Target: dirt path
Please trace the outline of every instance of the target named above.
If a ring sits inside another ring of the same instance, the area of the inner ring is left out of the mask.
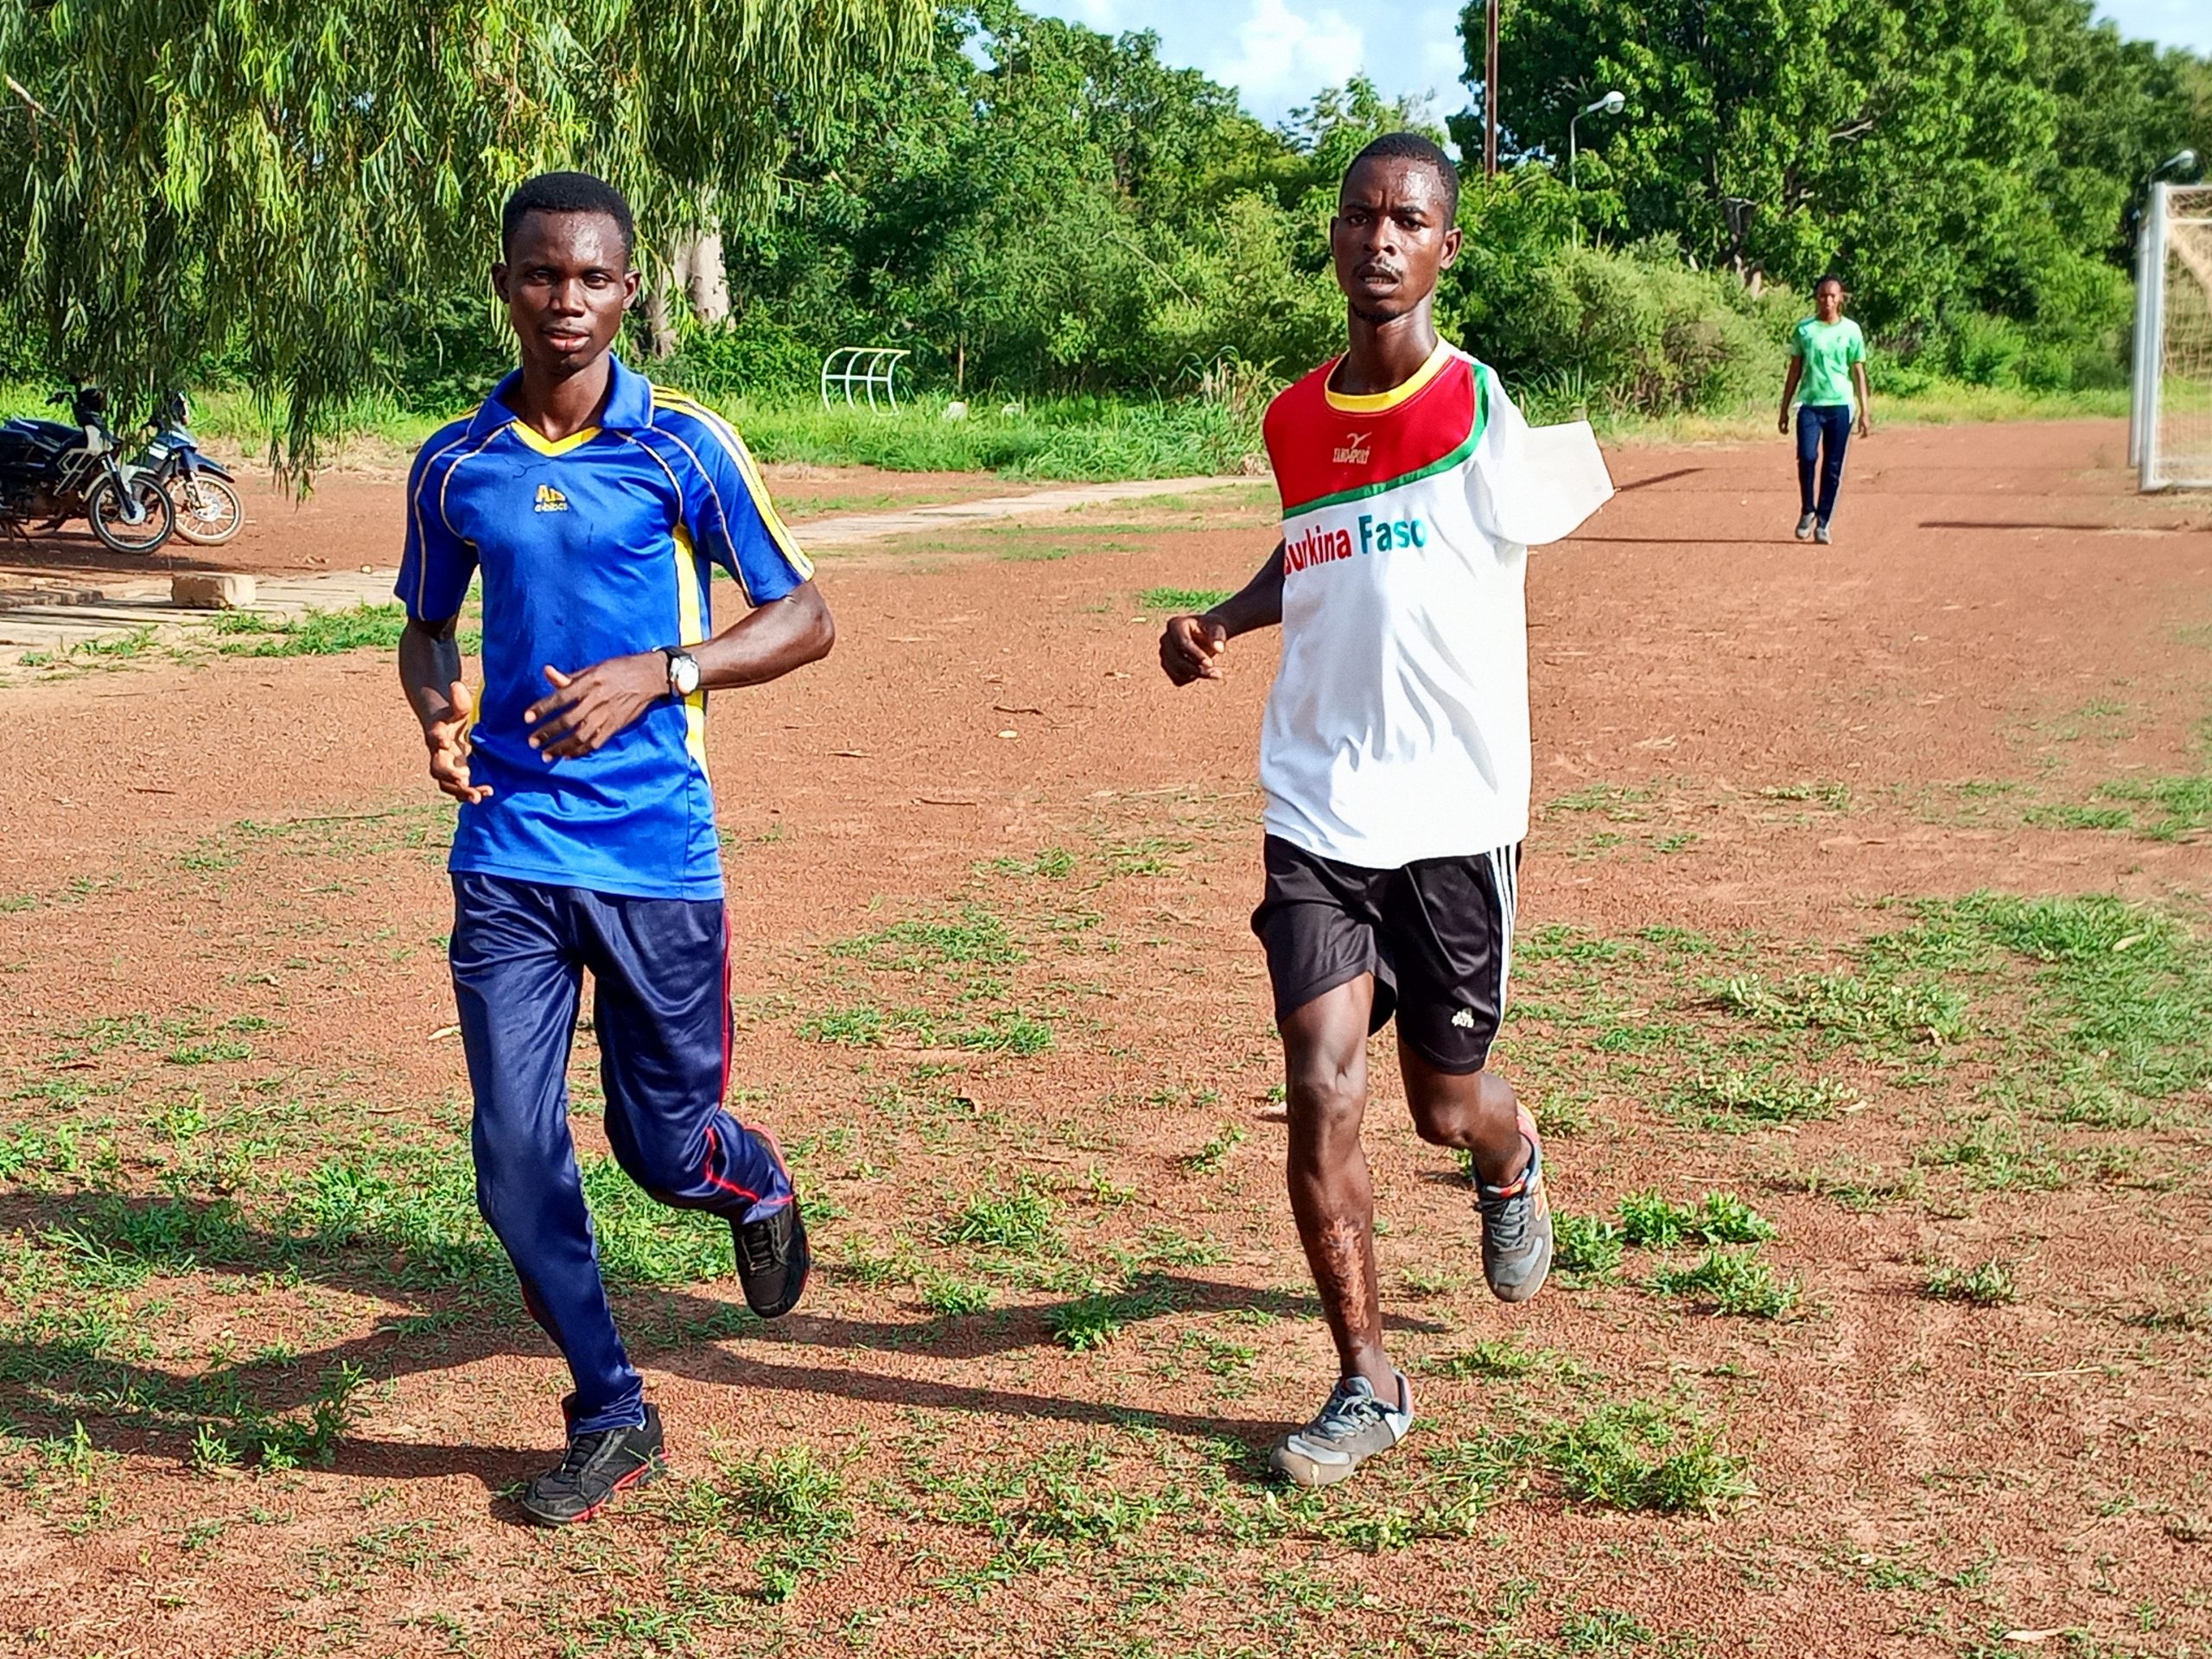
[[[1791,542],[1795,483],[1778,445],[1633,450],[1616,457],[1618,501],[1530,568],[1539,813],[1524,864],[1518,1011],[1497,1056],[1548,1126],[1559,1209],[1592,1218],[1641,1192],[1736,1194],[1779,1227],[1753,1254],[1799,1294],[1783,1318],[1729,1317],[1661,1285],[1699,1263],[1700,1247],[1639,1248],[1514,1310],[1483,1294],[1465,1187],[1403,1126],[1386,1040],[1370,1130],[1393,1347],[1415,1379],[1421,1427],[1370,1480],[1312,1502],[1272,1497],[1255,1475],[1267,1440],[1316,1403],[1330,1363],[1280,1195],[1277,1064],[1248,915],[1257,886],[1253,749],[1273,647],[1240,641],[1225,684],[1174,693],[1152,664],[1161,590],[1234,587],[1270,545],[1256,494],[1102,504],[1022,522],[940,520],[925,535],[822,560],[841,644],[818,670],[714,706],[709,741],[728,846],[744,1099],[795,1150],[826,1267],[803,1313],[772,1331],[744,1319],[711,1235],[604,1192],[601,1239],[626,1265],[622,1313],[671,1427],[672,1479],[599,1528],[550,1539],[512,1526],[499,1492],[545,1459],[563,1381],[468,1214],[461,1071],[442,964],[445,825],[380,655],[134,667],[0,691],[15,749],[0,889],[0,1235],[13,1274],[1,1348],[0,1642],[44,1653],[1675,1653],[2177,1655],[2212,1641],[2209,1096],[2183,1055],[2203,1052],[2204,917],[2212,514],[2128,492],[2117,426],[2081,424],[1887,433],[1856,450],[1834,548]],[[1987,1306],[1929,1294],[1931,1273],[1992,1262]],[[341,1437],[312,1437],[343,1364],[361,1373]],[[584,1150],[601,1154],[588,1039],[575,1078]],[[1943,903],[1984,890],[2065,902],[2018,912]]]
[[[344,561],[361,551],[390,559],[396,543],[397,497],[404,492],[404,479],[378,479],[365,503],[355,499],[362,480],[351,474],[336,475],[335,492],[354,510],[328,512],[329,502],[265,503],[259,521],[224,548],[168,550],[161,562],[181,569],[236,571],[256,577],[250,610],[276,620],[296,620],[311,611],[391,603],[397,564],[375,561],[345,568]],[[116,576],[101,569],[79,570],[79,556],[61,537],[28,545],[19,554],[10,586],[0,586],[0,666],[149,633],[163,644],[175,642],[215,626],[214,615],[174,604],[168,575]],[[861,512],[799,516],[796,520],[810,550],[865,546],[941,530],[1038,517],[1115,504],[1202,493],[1249,482],[1222,478],[1182,478],[1050,486],[987,495],[952,487],[928,474],[935,487],[913,493],[919,504]],[[392,531],[396,542],[369,543],[365,533],[372,524]],[[92,553],[105,566],[123,562],[86,537]],[[802,503],[810,499],[802,487],[792,492]]]

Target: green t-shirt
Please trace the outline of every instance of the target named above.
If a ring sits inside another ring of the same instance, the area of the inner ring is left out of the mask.
[[[1790,355],[1802,359],[1803,366],[1796,399],[1799,405],[1851,404],[1855,401],[1849,365],[1864,361],[1866,353],[1863,335],[1857,323],[1847,317],[1828,325],[1815,318],[1805,318],[1796,325],[1789,345]]]

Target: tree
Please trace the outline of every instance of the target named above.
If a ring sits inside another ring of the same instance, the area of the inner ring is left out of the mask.
[[[1669,237],[1694,260],[1808,283],[1833,264],[1847,270],[1873,325],[1906,338],[1933,332],[1954,310],[1990,310],[2042,327],[2103,328],[2113,316],[2117,280],[2106,268],[2134,181],[2193,131],[2191,86],[2201,60],[2122,41],[2112,25],[2094,22],[2088,0],[1516,0],[1502,20],[1511,139],[1522,157],[1562,156],[1569,117],[1607,89],[1626,94],[1626,113],[1582,132],[1583,221],[1632,239]],[[1473,0],[1462,20],[1471,76],[1479,62],[1484,0]]]
[[[12,162],[0,177],[0,266],[17,272],[15,304],[44,318],[54,361],[141,401],[232,338],[244,378],[267,404],[284,464],[311,465],[318,435],[348,399],[375,389],[389,357],[382,335],[396,321],[435,315],[457,288],[480,286],[501,199],[520,178],[547,167],[581,166],[614,179],[633,199],[647,252],[699,232],[703,202],[741,220],[765,219],[775,202],[774,175],[793,143],[823,130],[850,97],[855,74],[885,67],[923,42],[933,12],[926,0],[574,0],[558,8],[513,0],[239,0],[188,9],[155,0],[20,0],[0,9],[0,142]]]

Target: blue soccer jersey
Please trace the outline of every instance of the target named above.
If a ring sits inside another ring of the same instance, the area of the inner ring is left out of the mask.
[[[657,388],[616,361],[601,423],[557,442],[543,438],[504,403],[512,376],[474,415],[439,430],[417,454],[410,474],[405,549],[396,590],[412,619],[435,622],[460,613],[473,573],[482,572],[484,689],[473,737],[472,781],[493,788],[490,800],[461,807],[451,869],[637,898],[717,899],[723,893],[718,839],[704,754],[704,693],[658,704],[590,755],[550,762],[528,745],[524,711],[553,690],[545,666],[572,673],[611,658],[699,642],[709,635],[710,562],[727,569],[753,606],[782,599],[813,572],[774,511],[750,455],[730,425],[691,399]]]

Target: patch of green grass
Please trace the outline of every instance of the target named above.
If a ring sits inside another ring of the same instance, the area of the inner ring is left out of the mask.
[[[1719,1007],[1775,1028],[1823,1032],[1848,1042],[1891,1052],[1921,1046],[1956,1045],[1967,1036],[1963,994],[1944,983],[1835,974],[1806,975],[1771,982],[1757,976],[1736,976],[1709,988]]]
[[[837,1566],[857,1527],[841,1467],[826,1463],[805,1444],[793,1444],[772,1452],[741,1457],[716,1456],[718,1478],[690,1484],[677,1512],[696,1535],[724,1534],[764,1546],[755,1562],[763,1601],[782,1605],[795,1597],[805,1578]]]
[[[1166,588],[1154,588],[1138,594],[1137,606],[1141,610],[1177,613],[1203,613],[1231,597],[1230,590]]]
[[[1544,1352],[1524,1348],[1515,1337],[1480,1339],[1467,1349],[1432,1356],[1425,1362],[1425,1369],[1438,1375],[1455,1379],[1506,1379],[1527,1375],[1545,1366],[1551,1357]]]
[[[1774,802],[1811,803],[1833,811],[1843,811],[1848,808],[1850,798],[1848,786],[1840,783],[1825,782],[1764,787],[1758,792],[1762,798]]]
[[[1560,1213],[1554,1216],[1554,1267],[1569,1280],[1600,1280],[1615,1272],[1622,1260],[1624,1242],[1618,1227],[1602,1218]]]
[[[1738,1128],[1827,1119],[1853,1098],[1850,1089],[1827,1080],[1804,1080],[1767,1065],[1755,1070],[1726,1069],[1713,1072],[1700,1071],[1675,1097],[1681,1108],[1702,1118],[1710,1128]]]
[[[1248,1138],[1246,1131],[1240,1126],[1224,1124],[1214,1136],[1196,1151],[1185,1155],[1179,1160],[1183,1168],[1190,1173],[1207,1174],[1217,1172],[1226,1161],[1230,1154]]]
[[[1545,804],[1545,812],[1595,812],[1614,822],[1643,822],[1653,817],[1650,804],[1656,798],[1655,791],[1648,788],[1595,784],[1557,797]]]
[[[957,918],[901,920],[875,932],[838,942],[829,948],[831,955],[864,959],[874,965],[909,972],[918,972],[951,963],[1005,964],[1025,960],[1027,953],[1012,939],[1002,919],[980,907],[969,906]]]
[[[217,617],[215,627],[219,650],[226,654],[257,658],[330,655],[360,649],[396,650],[406,621],[404,609],[397,604],[362,605],[332,610],[311,610],[296,619],[278,618],[250,611],[226,612]],[[462,630],[459,647],[464,653],[475,654],[481,650],[480,630]]]
[[[1060,1247],[1052,1198],[1040,1188],[1025,1178],[1016,1182],[1011,1190],[995,1193],[982,1190],[970,1195],[945,1223],[940,1234],[944,1243],[994,1249],[1017,1255],[1033,1256]]]
[[[1655,1633],[1629,1613],[1618,1610],[1599,1609],[1571,1614],[1560,1623],[1560,1648],[1566,1654],[1618,1654],[1651,1643]]]
[[[1932,1300],[1958,1301],[1985,1307],[2013,1304],[2019,1297],[2008,1266],[2000,1260],[1993,1258],[1970,1268],[1939,1264],[1929,1270],[1923,1290]]]
[[[1116,1292],[1089,1294],[1048,1310],[1047,1323],[1055,1340],[1075,1352],[1085,1352],[1104,1347],[1120,1335],[1128,1325],[1169,1311],[1173,1305],[1163,1293],[1154,1288],[1136,1287]]]
[[[1719,1432],[1654,1407],[1633,1402],[1605,1405],[1576,1424],[1560,1426],[1541,1437],[1535,1448],[1537,1459],[1556,1475],[1571,1501],[1618,1509],[1713,1512],[1748,1494],[1751,1489],[1744,1460],[1722,1450]]]
[[[1620,1234],[1624,1243],[1639,1248],[1665,1249],[1691,1240],[1713,1245],[1756,1243],[1776,1236],[1778,1229],[1737,1195],[1725,1192],[1707,1192],[1696,1205],[1678,1205],[1653,1191],[1628,1194],[1620,1202],[1618,1211]]]
[[[916,1275],[915,1282],[923,1307],[931,1313],[942,1316],[963,1316],[987,1311],[993,1303],[993,1292],[988,1285],[963,1280],[936,1268],[925,1266]]]
[[[1709,1249],[1696,1263],[1685,1267],[1662,1267],[1651,1276],[1650,1287],[1657,1294],[1689,1299],[1726,1316],[1773,1319],[1783,1316],[1796,1306],[1802,1294],[1795,1281],[1778,1279],[1771,1265],[1751,1249]]]
[[[1988,1190],[2050,1191],[2065,1185],[2068,1173],[2048,1145],[2028,1141],[2014,1125],[1992,1117],[1978,1117],[1955,1135],[1916,1149],[1913,1162],[1923,1167],[1957,1170],[1975,1185]]]
[[[1041,1019],[1015,1011],[1006,1011],[994,1015],[979,1024],[953,1032],[950,1037],[952,1046],[966,1050],[1007,1052],[1019,1057],[1028,1057],[1046,1052],[1054,1046],[1052,1028]]]

